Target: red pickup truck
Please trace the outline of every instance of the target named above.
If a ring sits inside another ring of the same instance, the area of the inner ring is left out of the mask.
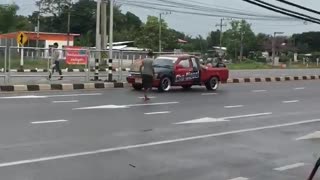
[[[197,57],[190,55],[166,55],[160,56],[155,59],[153,63],[155,74],[153,83],[153,87],[157,87],[159,91],[169,91],[172,86],[181,86],[185,89],[189,89],[194,85],[205,85],[208,90],[214,91],[218,89],[220,82],[226,83],[229,76],[229,70],[224,66],[220,67],[216,67],[208,65],[202,65]],[[127,78],[127,82],[131,84],[134,89],[138,90],[142,90],[142,82],[141,75],[139,71],[139,68],[141,64],[141,61],[136,61],[131,67],[129,76]]]

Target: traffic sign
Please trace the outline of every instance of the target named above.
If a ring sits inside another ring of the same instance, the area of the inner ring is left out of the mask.
[[[17,44],[18,44],[22,46],[28,41],[28,39],[27,35],[22,32],[20,32],[17,36]]]

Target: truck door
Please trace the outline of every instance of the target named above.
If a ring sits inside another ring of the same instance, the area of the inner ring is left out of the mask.
[[[175,66],[174,81],[174,83],[179,85],[188,84],[192,84],[192,82],[190,78],[188,78],[188,75],[192,72],[192,68],[191,63],[189,58],[183,58],[179,60],[178,60]]]
[[[192,80],[193,84],[200,84],[200,80],[201,82],[200,77],[201,76],[200,67],[199,60],[194,57],[191,57],[192,72],[189,74],[189,78]]]

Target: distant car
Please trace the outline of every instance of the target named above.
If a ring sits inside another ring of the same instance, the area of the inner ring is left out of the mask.
[[[155,75],[153,83],[153,87],[159,88],[157,89],[162,92],[170,90],[172,86],[181,86],[185,89],[189,89],[194,85],[205,85],[208,90],[214,91],[218,89],[220,82],[226,83],[229,76],[229,70],[225,67],[214,67],[209,65],[205,66],[200,64],[200,60],[196,57],[191,55],[180,55],[172,55],[160,56],[154,60],[153,65],[155,71]],[[141,60],[134,62],[131,68],[129,74],[127,78],[127,82],[131,84],[134,89],[138,90],[142,90],[142,80],[139,68],[141,64]]]

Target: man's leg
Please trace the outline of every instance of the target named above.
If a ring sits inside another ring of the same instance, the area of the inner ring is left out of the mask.
[[[54,75],[55,66],[53,67],[52,68],[51,72],[49,72],[49,80],[51,80],[53,73]]]
[[[58,71],[60,76],[59,80],[62,80],[63,79],[62,75],[62,71],[60,67],[60,63],[58,61],[56,65],[57,71]]]

